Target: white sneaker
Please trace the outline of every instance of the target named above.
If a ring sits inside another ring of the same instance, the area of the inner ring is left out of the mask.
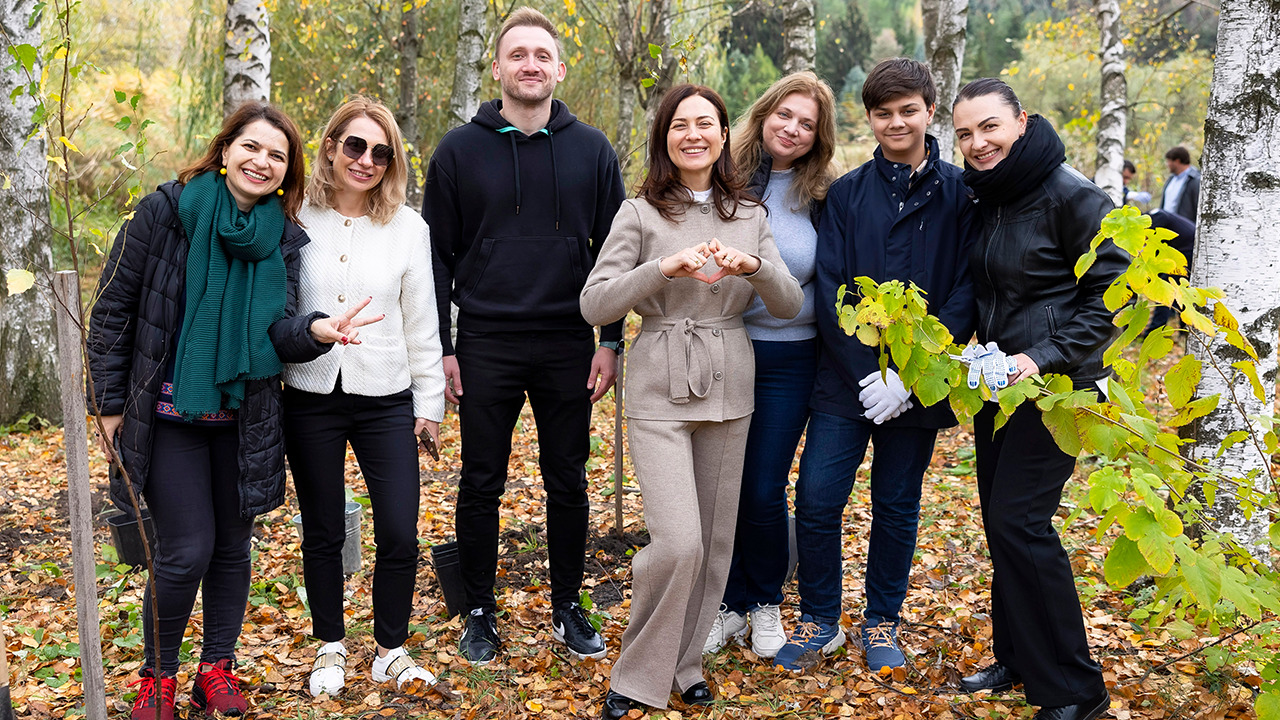
[[[345,681],[345,667],[346,651],[342,642],[338,641],[325,644],[318,649],[313,669],[310,674],[309,689],[313,697],[317,697],[323,694],[336,695],[343,689]]]
[[[722,603],[704,645],[703,653],[708,654],[718,652],[731,641],[741,638],[749,630],[746,616],[729,610]]]
[[[749,616],[751,628],[751,648],[753,653],[762,658],[769,659],[774,657],[786,642],[786,635],[781,620],[780,609],[779,605],[766,605],[762,604],[749,611]]]
[[[397,690],[402,690],[407,685],[415,681],[420,680],[428,686],[436,684],[436,676],[417,665],[402,646],[389,650],[385,656],[379,657],[375,655],[372,665],[372,678],[377,683],[383,683],[395,679]]]

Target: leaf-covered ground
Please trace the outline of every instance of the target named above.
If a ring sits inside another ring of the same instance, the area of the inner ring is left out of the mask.
[[[464,718],[596,718],[629,610],[629,550],[645,541],[639,496],[630,485],[623,492],[625,536],[614,535],[613,461],[613,407],[611,396],[597,406],[590,473],[593,533],[586,585],[610,646],[609,660],[577,662],[550,639],[550,608],[546,585],[545,518],[531,414],[522,418],[502,513],[499,624],[507,648],[497,663],[473,669],[455,655],[460,621],[445,618],[445,605],[431,569],[429,545],[450,541],[458,466],[456,422],[446,420],[442,461],[424,461],[419,531],[423,554],[408,646],[444,682],[438,690],[409,695],[375,685],[368,675],[373,644],[370,594],[372,523],[364,522],[364,569],[347,581],[348,682],[340,697],[312,699],[305,690],[315,646],[302,596],[298,537],[290,522],[296,502],[261,518],[255,536],[254,585],[239,652],[239,668],[256,718],[417,717]],[[957,693],[956,679],[990,660],[989,600],[990,566],[981,532],[969,434],[960,428],[942,434],[925,486],[920,538],[900,637],[909,657],[908,670],[882,676],[867,672],[855,647],[797,677],[774,670],[739,646],[706,658],[705,667],[718,699],[712,709],[693,711],[678,704],[650,717],[799,718],[1028,718],[1034,711],[1016,694],[998,696]],[[83,715],[60,431],[0,435],[0,583],[0,621],[9,655],[12,701],[20,719]],[[1147,632],[1127,620],[1133,599],[1106,587],[1100,572],[1105,549],[1092,539],[1097,519],[1087,510],[1080,482],[1072,482],[1059,517],[1075,569],[1092,646],[1112,692],[1111,716],[1118,720],[1250,717],[1251,677],[1209,662],[1218,636],[1178,640],[1161,630]],[[106,465],[96,453],[92,462],[97,520],[99,606],[111,717],[127,717],[131,696],[126,686],[142,663],[139,612],[143,574],[113,564],[107,525]],[[845,622],[851,624],[860,612],[870,502],[863,474],[845,516]],[[187,714],[201,625],[197,606],[179,685],[180,715]],[[349,456],[349,484],[357,498],[364,493],[363,480]],[[793,584],[783,614],[789,626],[797,614]]]

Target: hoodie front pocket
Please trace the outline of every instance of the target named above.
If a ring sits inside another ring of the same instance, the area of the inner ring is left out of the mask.
[[[581,257],[581,244],[575,237],[521,236],[504,238],[484,238],[476,252],[476,258],[465,271],[466,277],[463,289],[459,295],[460,305],[469,313],[493,317],[532,315],[541,317],[579,313],[578,296],[585,282],[586,274]]]

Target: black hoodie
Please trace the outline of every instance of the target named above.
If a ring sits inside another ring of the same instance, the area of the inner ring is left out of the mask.
[[[447,133],[430,160],[424,194],[423,215],[429,225],[444,355],[454,354],[450,334],[450,301],[460,306],[458,328],[477,331],[569,330],[590,327],[581,315],[578,297],[625,195],[617,155],[602,132],[577,120],[563,102],[554,99],[548,126],[528,137],[501,116],[501,99],[483,104],[470,122]],[[621,321],[601,329],[601,341],[621,339]]]

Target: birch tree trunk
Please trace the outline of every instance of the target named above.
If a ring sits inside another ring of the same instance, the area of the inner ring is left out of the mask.
[[[400,57],[399,75],[398,79],[399,101],[395,115],[403,137],[412,147],[410,158],[419,162],[410,167],[407,188],[407,204],[420,209],[422,201],[422,186],[415,168],[421,165],[421,152],[418,135],[418,74],[417,69],[421,43],[417,28],[418,8],[416,2],[409,1],[402,7],[401,30],[396,42]]]
[[[938,140],[941,158],[949,162],[954,160],[954,130],[952,124],[952,104],[958,91],[965,53],[968,0],[922,0],[922,19],[925,38],[925,58],[930,67],[938,93],[936,111],[928,132]]]
[[[263,4],[265,0],[228,0],[225,21],[223,96],[223,113],[226,118],[244,101],[270,101],[271,56],[268,12]]]
[[[1259,356],[1257,368],[1265,393],[1265,403],[1253,396],[1247,380],[1240,378],[1232,385],[1211,369],[1213,361],[1231,373],[1230,363],[1237,358],[1225,352],[1215,361],[1199,347],[1195,354],[1204,364],[1204,374],[1196,395],[1200,397],[1221,393],[1220,407],[1193,426],[1193,458],[1217,465],[1238,478],[1259,469],[1258,485],[1263,487],[1269,480],[1269,460],[1250,441],[1233,446],[1215,463],[1213,459],[1223,438],[1230,432],[1247,428],[1249,415],[1273,413],[1276,386],[1278,321],[1280,317],[1280,244],[1274,242],[1275,228],[1280,226],[1280,110],[1275,102],[1280,90],[1280,6],[1269,0],[1225,0],[1222,5],[1211,93],[1205,127],[1204,164],[1198,216],[1199,220],[1192,278],[1195,285],[1222,287],[1240,325],[1239,330],[1253,345]],[[1219,531],[1232,535],[1266,562],[1268,513],[1256,512],[1247,520],[1231,492],[1219,492],[1209,512]],[[1228,402],[1237,399],[1239,410]]]
[[[486,42],[486,0],[458,0],[459,12],[459,22],[454,79],[449,104],[450,115],[456,125],[468,123],[478,110],[480,104],[479,89],[485,68],[484,53]]]
[[[1126,135],[1127,91],[1119,0],[1094,0],[1094,7],[1100,33],[1101,83],[1101,114],[1097,129],[1097,154],[1095,181],[1112,199],[1117,206],[1124,204],[1122,175]]]
[[[27,72],[20,68],[7,70],[0,65],[0,169],[12,186],[0,192],[0,265],[5,269],[27,269],[38,275],[37,287],[13,296],[0,289],[0,402],[0,423],[9,423],[29,412],[48,419],[61,420],[54,308],[48,284],[53,263],[50,244],[46,146],[43,134],[32,137],[34,102],[25,92],[11,103],[9,98],[16,87],[28,84]],[[32,75],[37,80],[41,77],[39,20],[31,28],[27,24],[36,4],[35,0],[0,0],[0,24],[13,46],[29,45],[37,49]],[[4,50],[5,66],[12,57]]]
[[[783,6],[783,64],[782,71],[784,75],[805,70],[813,70],[816,51],[815,13],[813,0],[787,0]]]

